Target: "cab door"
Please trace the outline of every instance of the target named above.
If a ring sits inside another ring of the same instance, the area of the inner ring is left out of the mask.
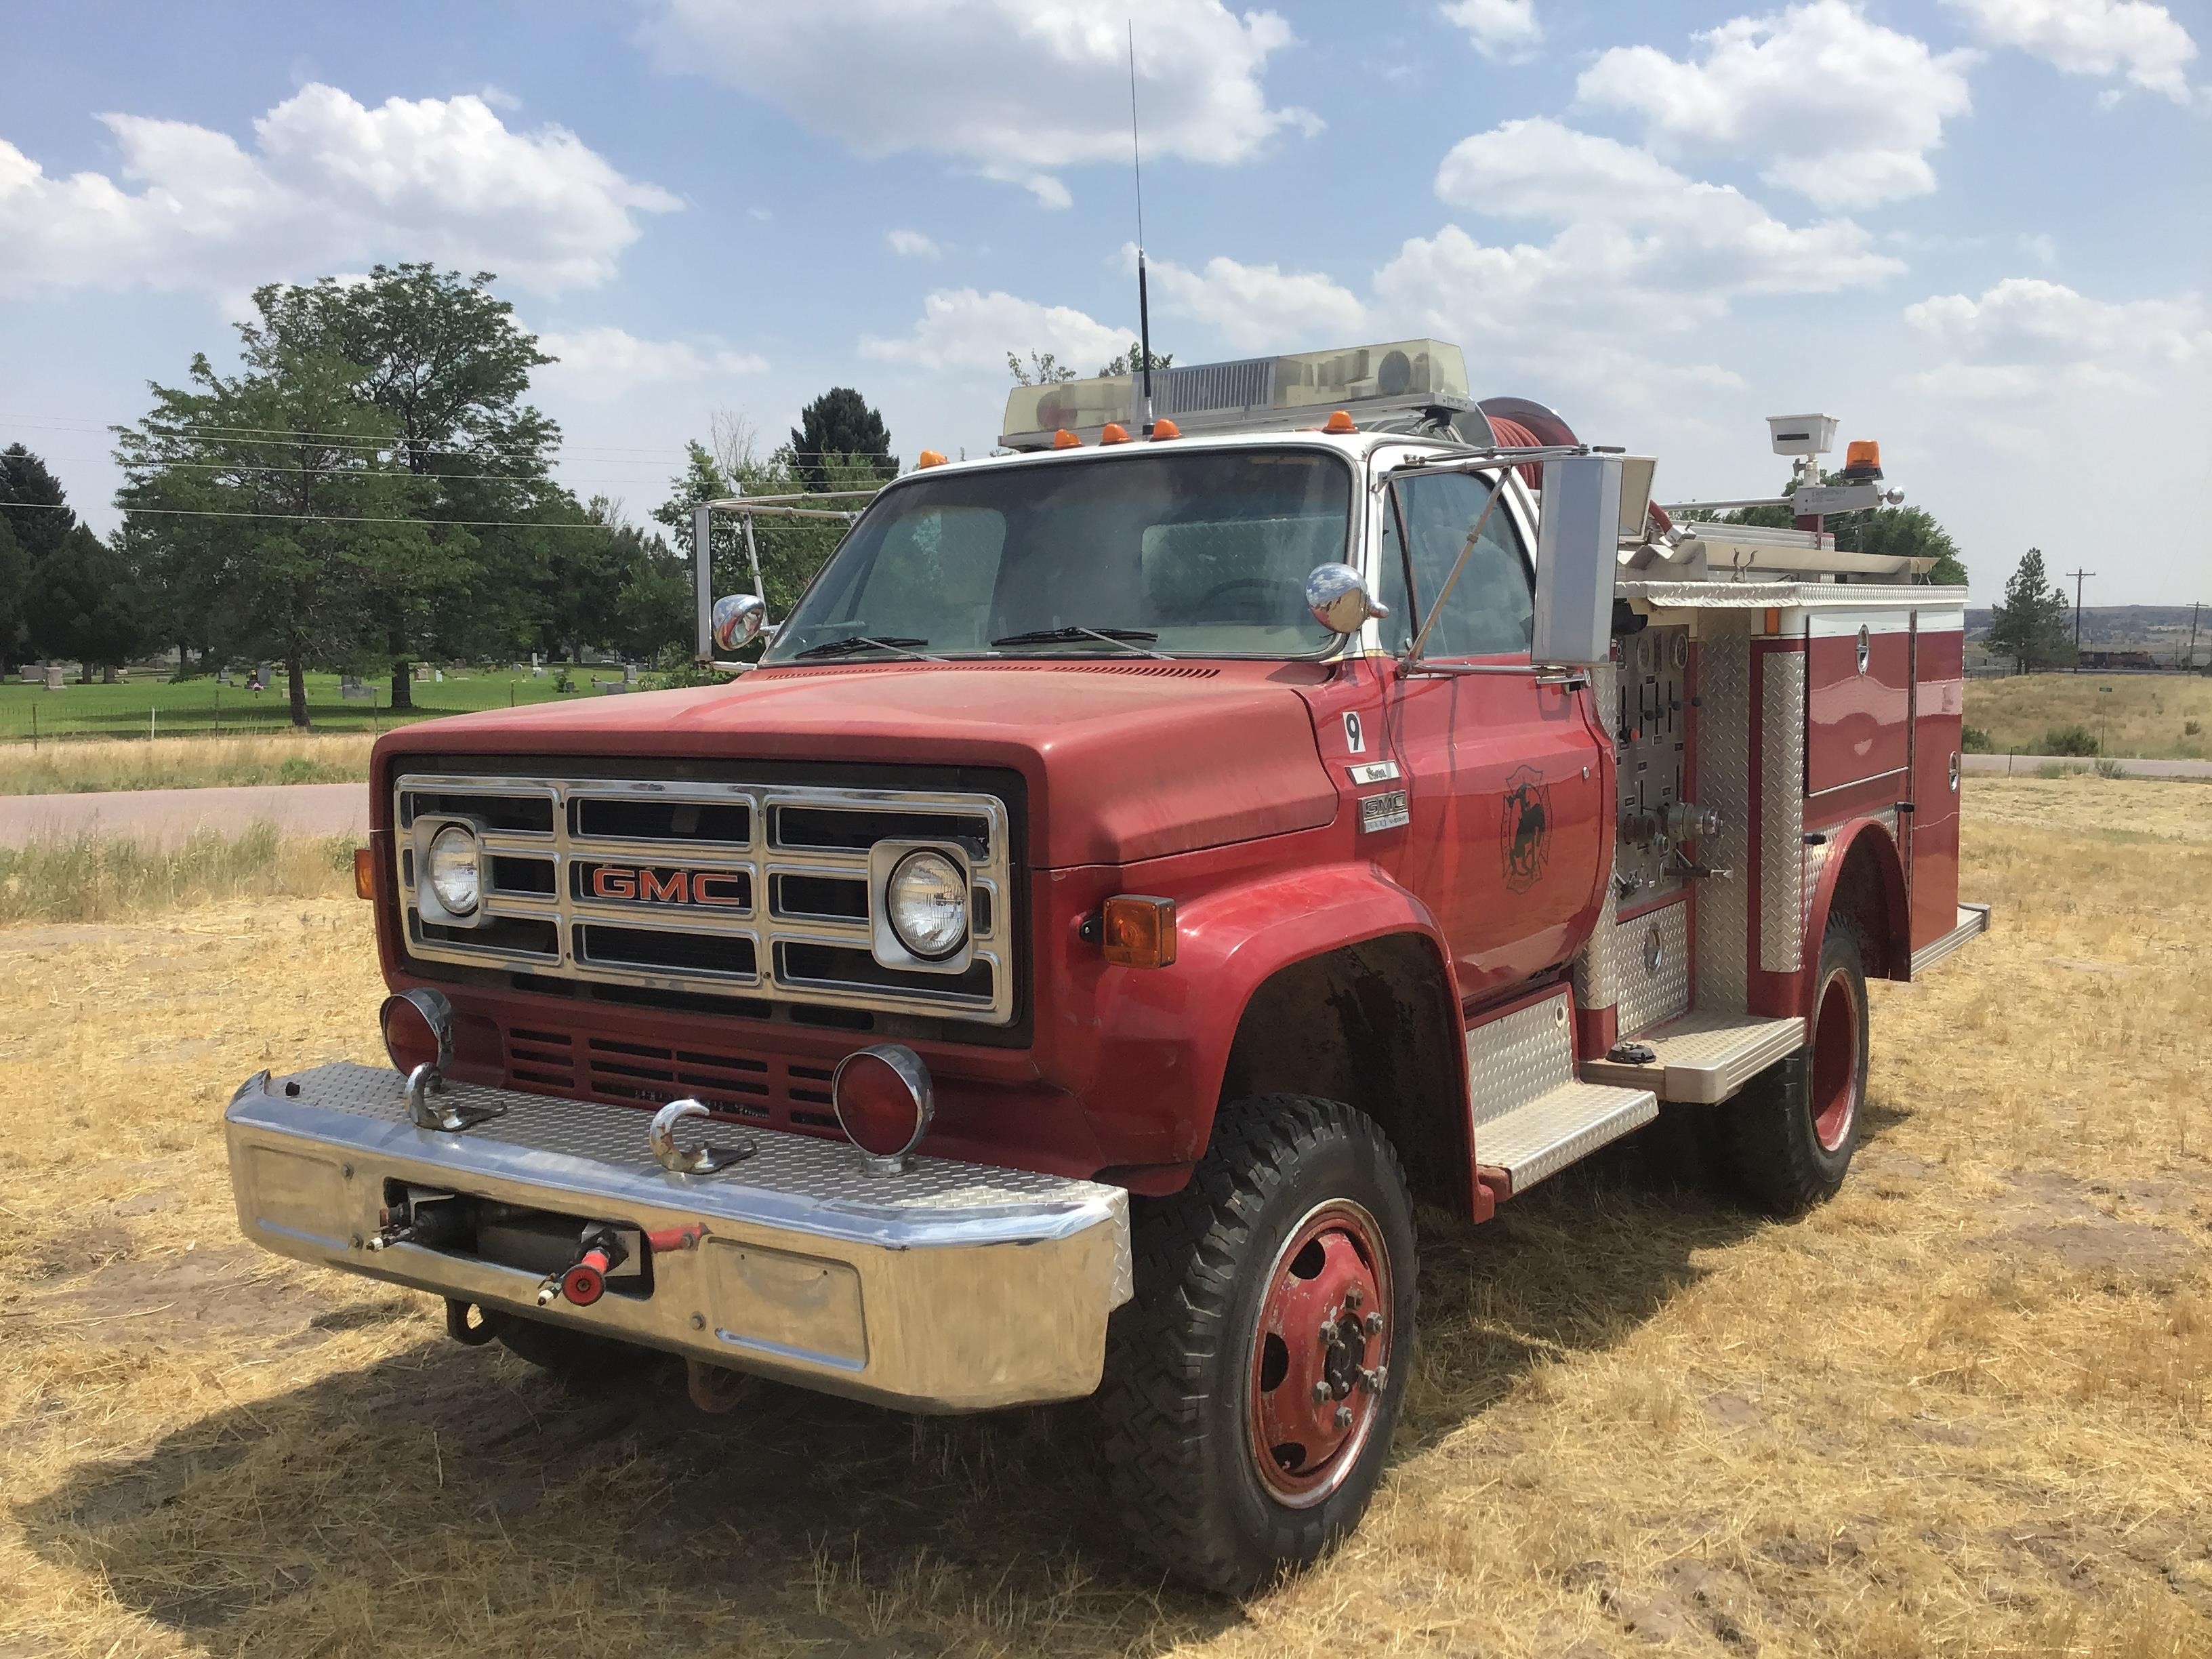
[[[1409,821],[1376,850],[1378,862],[1429,906],[1450,944],[1463,997],[1472,1003],[1566,961],[1594,921],[1601,894],[1605,775],[1588,690],[1539,682],[1530,656],[1534,581],[1515,485],[1486,518],[1494,478],[1474,472],[1426,470],[1397,475],[1383,495],[1378,590],[1392,615],[1382,625],[1384,642],[1397,658],[1429,623],[1420,665],[1387,664],[1383,708],[1388,749],[1402,770]]]

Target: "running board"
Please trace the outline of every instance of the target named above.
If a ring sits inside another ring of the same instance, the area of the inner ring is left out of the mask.
[[[1505,1196],[1525,1189],[1595,1149],[1656,1118],[1657,1099],[1650,1087],[1619,1088],[1581,1080],[1576,1076],[1573,1023],[1568,992],[1564,988],[1475,1024],[1466,1034],[1476,1162]]]
[[[1990,928],[1990,905],[1962,903],[1956,907],[1956,924],[1954,929],[1912,953],[1910,972],[1916,980],[1923,969],[1942,960]]]
[[[1658,1099],[1650,1089],[1625,1089],[1589,1083],[1569,1083],[1492,1121],[1477,1130],[1476,1158],[1483,1170],[1503,1172],[1506,1196],[1516,1194],[1605,1145],[1657,1118]]]
[[[1755,1075],[1801,1048],[1804,1041],[1803,1018],[1717,1014],[1693,1014],[1660,1024],[1630,1040],[1651,1050],[1655,1058],[1643,1064],[1606,1059],[1584,1063],[1581,1073],[1587,1080],[1627,1087],[1647,1087],[1669,1103],[1715,1103],[1729,1099]]]

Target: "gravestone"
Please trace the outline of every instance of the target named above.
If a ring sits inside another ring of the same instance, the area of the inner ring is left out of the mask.
[[[65,670],[62,665],[50,665],[44,667],[44,689],[49,690],[62,690],[65,684]]]

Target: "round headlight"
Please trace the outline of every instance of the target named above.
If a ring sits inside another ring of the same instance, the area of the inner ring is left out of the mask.
[[[475,911],[479,897],[479,854],[475,836],[461,825],[449,825],[434,835],[426,855],[426,871],[428,883],[440,904],[450,914],[464,916]]]
[[[953,955],[966,940],[968,929],[968,888],[959,865],[941,853],[922,850],[909,853],[895,866],[889,878],[885,896],[887,918],[899,941],[913,956],[934,962]]]

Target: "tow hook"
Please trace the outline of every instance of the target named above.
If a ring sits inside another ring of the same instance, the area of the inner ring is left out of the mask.
[[[580,1252],[570,1266],[557,1273],[548,1275],[539,1286],[535,1302],[543,1308],[561,1298],[577,1307],[588,1307],[605,1295],[606,1275],[628,1259],[629,1252],[616,1228],[597,1222],[586,1227],[581,1235]]]

